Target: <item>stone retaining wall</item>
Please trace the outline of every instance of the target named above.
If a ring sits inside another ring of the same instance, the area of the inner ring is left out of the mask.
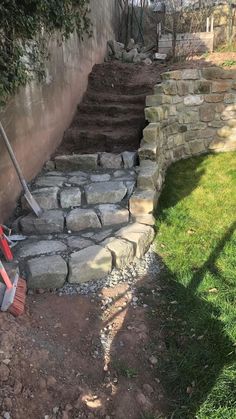
[[[210,67],[203,69],[190,69],[173,71],[162,74],[163,83],[155,86],[153,95],[147,96],[145,114],[149,123],[143,132],[143,138],[139,151],[140,165],[136,191],[130,200],[131,213],[136,216],[146,213],[151,213],[159,195],[162,187],[167,167],[174,161],[209,152],[228,151],[236,149],[236,70],[226,70],[216,67]]]

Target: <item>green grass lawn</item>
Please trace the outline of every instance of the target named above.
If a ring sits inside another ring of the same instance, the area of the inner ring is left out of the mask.
[[[236,210],[236,152],[222,154],[203,156],[179,162],[170,167],[167,174],[165,186],[161,196],[157,217],[156,249],[164,264],[162,279],[165,288],[164,303],[160,308],[156,307],[156,313],[163,322],[163,330],[167,351],[160,364],[162,377],[169,400],[169,418],[228,419],[236,418],[236,367],[235,363],[236,317],[236,234],[235,230]]]

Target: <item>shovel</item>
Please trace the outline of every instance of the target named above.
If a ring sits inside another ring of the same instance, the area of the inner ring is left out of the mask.
[[[4,141],[4,142],[16,171],[23,189],[24,191],[24,196],[29,205],[38,218],[42,213],[42,210],[32,195],[23,176],[22,172],[18,163],[15,156],[11,146],[1,122],[0,123],[0,132]]]

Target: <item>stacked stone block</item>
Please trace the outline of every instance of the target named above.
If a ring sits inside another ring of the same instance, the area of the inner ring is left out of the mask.
[[[236,70],[226,70],[216,67],[210,67],[203,69],[190,69],[173,71],[162,74],[162,83],[155,86],[153,95],[147,96],[145,114],[146,118],[149,123],[143,132],[143,137],[139,151],[140,167],[137,182],[137,189],[131,199],[131,213],[140,216],[142,212],[151,213],[156,203],[163,184],[166,169],[172,162],[207,152],[230,151],[236,149]]]

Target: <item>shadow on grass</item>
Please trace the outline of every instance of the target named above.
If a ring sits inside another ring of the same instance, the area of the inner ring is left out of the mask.
[[[226,333],[224,324],[220,319],[221,312],[219,308],[196,295],[197,289],[203,279],[206,272],[212,269],[223,248],[234,232],[235,224],[233,224],[211,254],[206,263],[194,274],[187,287],[180,284],[172,273],[165,266],[162,272],[161,282],[165,289],[165,304],[156,308],[156,314],[162,318],[162,324],[167,352],[161,360],[161,373],[162,381],[169,399],[169,410],[171,418],[206,418],[211,417],[218,418],[222,417],[230,419],[234,412],[236,396],[236,387],[233,372],[230,368],[236,361],[234,343]],[[200,414],[196,416],[204,402],[206,402]]]

